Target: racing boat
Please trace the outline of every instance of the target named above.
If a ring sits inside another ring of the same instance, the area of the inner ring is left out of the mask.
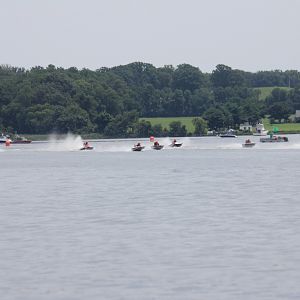
[[[183,143],[176,143],[178,142],[170,144],[170,147],[181,147]]]
[[[132,151],[136,151],[137,152],[142,151],[145,147],[146,146],[141,146],[141,144],[139,143],[137,144],[132,147]]]
[[[255,144],[253,141],[252,143],[250,139],[248,139],[241,145],[245,148],[251,148],[255,146]]]
[[[154,143],[154,144],[151,148],[155,150],[161,150],[164,146],[165,145],[160,145],[157,141],[155,142]]]
[[[181,147],[183,143],[178,143],[175,138],[170,145],[170,147]]]
[[[20,135],[17,135],[13,138],[12,143],[13,144],[28,144],[32,142],[32,141],[27,139],[27,138],[19,136]]]
[[[0,137],[0,143],[6,143],[7,140],[10,140],[10,137],[5,135],[2,133],[2,135]]]
[[[93,147],[91,146],[86,146],[88,147],[83,147],[79,149],[81,150],[93,150]]]
[[[88,142],[84,142],[83,145],[83,147],[79,149],[82,150],[93,150],[93,147],[91,146],[90,145]]]
[[[154,145],[153,144],[152,149],[157,150],[161,150],[164,146],[165,145]]]

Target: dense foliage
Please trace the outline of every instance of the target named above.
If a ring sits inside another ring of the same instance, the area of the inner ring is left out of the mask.
[[[50,64],[47,68],[35,67],[29,70],[7,66],[0,66],[0,127],[2,131],[42,134],[52,132],[100,133],[104,136],[115,137],[161,135],[186,135],[186,129],[179,122],[172,124],[168,130],[158,125],[152,126],[148,121],[139,121],[139,117],[169,117],[184,116],[203,117],[194,121],[196,135],[206,133],[207,125],[211,129],[217,129],[236,126],[245,121],[254,123],[266,114],[277,120],[285,119],[296,109],[300,109],[300,73],[296,71],[266,71],[253,73],[236,70],[224,65],[218,65],[212,74],[203,73],[197,68],[187,64],[183,64],[176,67],[168,66],[157,68],[150,64],[137,62],[128,65],[109,68],[104,68],[94,71],[86,69],[79,70],[73,67],[68,69],[58,68]],[[293,88],[288,90],[274,89],[271,95],[264,101],[259,100],[259,91],[254,87],[284,86]]]

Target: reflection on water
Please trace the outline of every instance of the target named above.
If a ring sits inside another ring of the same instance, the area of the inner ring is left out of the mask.
[[[219,138],[182,138],[183,148],[151,151],[149,140],[141,140],[148,150],[141,153],[134,153],[129,150],[136,141],[91,142],[96,151],[85,152],[77,151],[76,147],[81,145],[80,137],[69,137],[68,141],[49,143],[34,143],[30,145],[14,145],[9,150],[1,146],[0,160],[1,164],[0,174],[2,188],[0,216],[0,285],[1,299],[48,299],[247,299],[300,299],[300,259],[300,218],[299,188],[300,184],[299,136],[291,136],[289,145],[259,145],[251,150],[240,147],[245,138],[226,140]],[[161,139],[159,143],[167,145],[169,141]]]

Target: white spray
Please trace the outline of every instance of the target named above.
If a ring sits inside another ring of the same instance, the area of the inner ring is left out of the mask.
[[[79,150],[83,145],[83,141],[81,137],[81,136],[69,133],[62,139],[58,137],[58,136],[54,134],[49,137],[49,145],[47,150],[52,151],[70,151]]]

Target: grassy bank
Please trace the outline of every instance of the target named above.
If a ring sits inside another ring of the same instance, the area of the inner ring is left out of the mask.
[[[293,133],[300,133],[300,123],[291,123],[275,124],[271,124],[269,119],[267,118],[266,117],[263,121],[265,128],[270,131],[273,131],[274,127],[277,127],[280,133],[292,134]]]
[[[194,126],[191,121],[196,117],[169,117],[167,118],[141,118],[141,120],[146,120],[150,122],[152,126],[156,124],[161,124],[165,128],[169,129],[169,124],[174,121],[179,121],[186,126],[188,133],[194,133]],[[293,134],[295,133],[300,134],[300,123],[293,123],[275,124],[271,124],[269,119],[265,118],[263,121],[264,125],[267,130],[272,131],[275,126],[279,129],[279,133]],[[42,134],[37,135],[27,134],[21,134],[21,136],[25,136],[28,139],[35,141],[46,141],[50,139],[51,135],[47,134],[42,135]],[[100,139],[104,137],[100,134],[96,133],[89,134],[81,134],[82,139],[86,140],[91,139]],[[63,139],[66,138],[67,134],[60,134],[55,136],[59,139]]]
[[[168,129],[169,128],[169,124],[174,121],[179,121],[184,125],[186,126],[188,133],[193,133],[194,131],[194,127],[192,123],[192,121],[195,117],[167,117],[165,118],[143,118],[141,119],[149,121],[152,125],[159,124]],[[272,131],[274,127],[277,127],[281,133],[300,133],[300,123],[293,123],[275,124],[271,124],[269,119],[265,118],[263,121],[264,125],[267,130]]]
[[[266,87],[254,88],[254,90],[256,90],[260,91],[259,99],[261,100],[265,100],[269,95],[271,95],[272,90],[276,88],[278,88],[283,89],[288,91],[289,90],[291,89],[288,87],[282,87],[278,86],[276,87]]]
[[[185,125],[188,132],[189,133],[193,133],[194,131],[194,125],[192,124],[192,120],[196,117],[166,117],[164,118],[141,118],[141,120],[145,120],[150,122],[152,126],[157,124],[161,124],[163,128],[165,128],[169,129],[169,124],[174,121],[179,121],[183,124],[181,125]]]

